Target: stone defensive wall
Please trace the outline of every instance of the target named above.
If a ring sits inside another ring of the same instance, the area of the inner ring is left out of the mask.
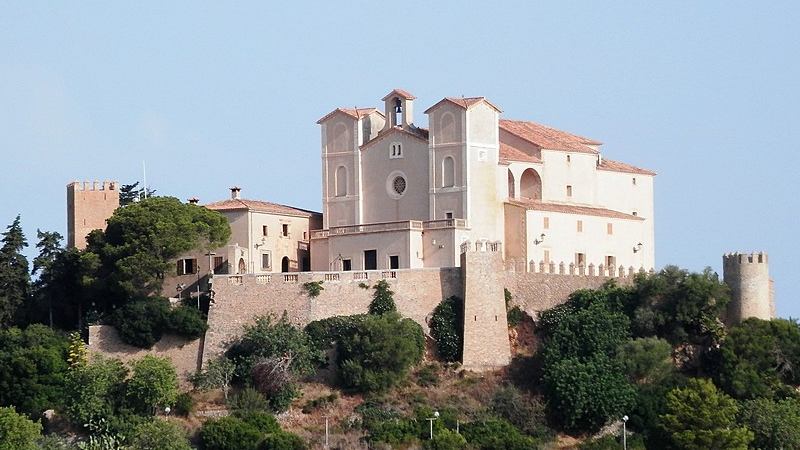
[[[187,384],[186,375],[194,374],[201,365],[200,354],[203,339],[190,340],[174,335],[166,335],[150,349],[143,349],[131,346],[122,342],[115,328],[108,325],[95,325],[89,327],[89,354],[99,354],[105,357],[114,358],[127,362],[148,355],[170,358],[175,366],[182,384]]]
[[[366,313],[374,292],[373,287],[381,278],[389,282],[399,313],[416,321],[428,332],[427,322],[434,309],[443,299],[453,295],[461,296],[463,288],[460,268],[435,268],[367,271],[286,273],[261,275],[226,275],[214,277],[213,287],[215,294],[209,313],[209,329],[206,334],[203,359],[205,361],[221,353],[231,341],[240,336],[244,325],[253,323],[254,317],[271,314],[281,317],[285,310],[290,321],[301,326],[315,320],[336,316]],[[307,282],[322,282],[323,289],[317,297],[311,297],[303,286]]]
[[[214,300],[209,309],[208,320],[209,329],[203,339],[188,341],[175,336],[166,336],[149,351],[122,344],[112,326],[90,326],[90,351],[127,361],[148,354],[171,357],[181,375],[192,372],[227,349],[230,343],[242,335],[244,325],[253,324],[255,317],[272,314],[280,318],[285,312],[292,323],[302,327],[312,321],[335,316],[366,313],[374,292],[373,286],[380,280],[386,280],[393,292],[398,311],[404,316],[416,320],[428,334],[428,322],[435,307],[444,299],[454,295],[464,299],[466,293],[492,292],[492,298],[465,300],[470,310],[474,325],[465,320],[465,335],[479,346],[478,355],[483,359],[484,350],[503,347],[498,340],[507,338],[501,295],[504,287],[513,295],[513,303],[535,318],[542,311],[564,302],[577,289],[598,288],[612,278],[620,285],[632,284],[634,269],[607,269],[602,267],[546,264],[504,263],[498,257],[488,258],[479,256],[475,258],[467,258],[462,263],[480,265],[468,271],[460,267],[446,268],[363,271],[281,273],[258,275],[216,275],[213,279]],[[309,282],[322,282],[323,289],[317,297],[311,297],[303,284]],[[494,324],[484,330],[488,322],[498,322],[501,326]]]

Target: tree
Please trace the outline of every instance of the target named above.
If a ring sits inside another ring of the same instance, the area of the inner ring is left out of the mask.
[[[91,233],[87,238],[87,251],[98,255],[101,262],[100,279],[104,280],[111,304],[124,302],[131,298],[145,297],[160,292],[164,275],[174,269],[173,260],[182,253],[197,249],[209,250],[224,245],[230,236],[230,228],[223,214],[196,205],[185,204],[173,197],[152,197],[116,210],[110,218],[105,231]]]
[[[690,379],[686,388],[675,388],[667,394],[666,414],[661,416],[664,429],[669,435],[674,445],[680,448],[690,450],[740,449],[745,450],[753,439],[753,433],[745,427],[736,427],[737,404],[732,398],[718,391],[711,381],[704,379]]]
[[[281,431],[276,433],[271,434],[266,437],[259,447],[259,450],[305,450],[307,447],[303,440],[295,434]]]
[[[385,280],[379,280],[374,287],[375,293],[374,291],[373,299],[369,306],[369,314],[375,315],[379,315],[391,312],[396,312],[396,306],[393,297],[394,292],[390,290],[388,282]]]
[[[753,447],[765,450],[777,450],[795,448],[800,448],[800,399],[786,399],[778,401],[762,398],[744,402],[741,407],[739,417],[739,423],[752,431],[755,438],[752,444]]]
[[[711,363],[714,378],[725,392],[739,399],[770,398],[791,395],[794,390],[792,386],[800,384],[800,327],[794,320],[776,319],[768,321],[751,318],[731,328],[729,335],[717,351],[712,352]]]
[[[31,421],[23,415],[17,413],[13,407],[0,407],[0,450],[37,450],[36,442],[40,436],[42,427],[39,423]]]
[[[156,190],[148,188],[145,194],[145,187],[138,188],[140,182],[134,182],[136,183],[122,185],[120,188],[120,194],[119,196],[120,206],[125,206],[143,199],[151,197],[156,193]]]
[[[87,364],[76,365],[71,367],[66,377],[65,384],[65,413],[75,424],[82,425],[101,419],[109,419],[114,416],[123,404],[125,391],[125,383],[128,373],[127,367],[120,360],[96,357]]]
[[[437,431],[432,439],[425,441],[424,446],[425,450],[458,450],[466,448],[467,441],[459,433],[446,429],[442,429]]]
[[[205,369],[193,377],[192,381],[195,387],[204,390],[221,388],[227,402],[231,383],[232,383],[236,368],[236,365],[229,359],[224,356],[220,356],[208,362]]]
[[[167,319],[170,313],[170,307],[167,299],[159,297],[151,297],[133,301],[117,309],[113,315],[111,321],[123,342],[141,348],[150,348],[161,339],[165,330]]]
[[[64,379],[68,371],[67,356],[69,341],[46,326],[32,325],[23,330],[16,328],[0,330],[0,405],[14,405],[20,412],[34,416],[40,415],[44,410],[59,406],[63,399]]]
[[[364,392],[384,391],[406,377],[409,368],[421,360],[424,350],[424,337],[421,327],[410,319],[402,319],[395,313],[387,313],[379,316],[368,316],[353,334],[342,336],[338,343],[339,372],[345,386]]]
[[[147,414],[153,414],[157,408],[173,405],[178,394],[178,381],[176,371],[169,359],[147,355],[131,364],[132,374],[127,383],[127,396],[131,405],[139,412]]]
[[[136,428],[132,437],[129,441],[130,447],[139,450],[191,450],[185,430],[175,422],[154,418],[153,420],[143,423]]]
[[[11,326],[18,318],[18,310],[28,299],[30,291],[30,280],[28,262],[22,251],[28,244],[22,231],[19,214],[3,234],[2,247],[0,247],[0,328]]]
[[[671,357],[672,347],[667,341],[654,337],[631,339],[622,344],[617,353],[617,360],[632,383],[641,384],[655,384],[672,374],[675,369]]]
[[[56,253],[48,266],[43,266],[35,286],[34,304],[32,315],[33,320],[49,323],[52,316],[54,326],[66,329],[82,329],[84,316],[96,299],[102,297],[103,293],[98,291],[97,275],[100,265],[100,260],[97,254],[71,248]]]
[[[710,347],[719,343],[724,336],[724,328],[719,318],[730,300],[729,289],[709,267],[701,273],[692,273],[674,266],[667,266],[655,275],[640,274],[635,277],[633,290],[636,301],[629,313],[632,318],[632,330],[636,337],[656,336],[664,338],[674,345],[688,343]]]
[[[452,362],[460,360],[463,343],[463,302],[458,297],[452,296],[442,301],[434,310],[430,322],[430,326],[431,334],[436,341],[436,348],[438,356],[443,360]]]
[[[462,433],[472,448],[483,450],[492,450],[496,449],[513,450],[525,450],[536,448],[536,443],[532,438],[522,435],[515,427],[505,420],[496,418],[464,424]]]
[[[552,432],[546,425],[547,421],[545,415],[545,407],[543,403],[524,394],[520,390],[511,384],[499,387],[493,397],[490,406],[491,412],[500,417],[507,420],[519,430],[528,435],[541,439],[547,439],[552,437]]]

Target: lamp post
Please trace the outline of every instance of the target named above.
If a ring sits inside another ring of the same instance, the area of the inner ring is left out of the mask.
[[[428,418],[425,420],[428,420],[430,424],[430,438],[428,439],[432,440],[433,438],[433,422],[438,419],[440,415],[438,411],[435,411],[432,418]]]
[[[622,418],[623,424],[623,450],[627,450],[627,441],[626,424],[629,419],[630,418],[626,415],[625,414]]]

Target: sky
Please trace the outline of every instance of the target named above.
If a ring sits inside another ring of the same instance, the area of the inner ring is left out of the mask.
[[[393,88],[404,88],[417,96],[417,124],[426,126],[422,111],[445,96],[485,96],[503,110],[503,118],[535,121],[602,141],[603,156],[655,170],[656,260],[658,268],[671,263],[694,271],[709,266],[721,274],[721,255],[731,251],[767,251],[775,284],[778,316],[800,317],[792,286],[800,285],[800,273],[796,270],[800,151],[800,2],[686,1],[659,2],[577,1],[466,2],[462,1],[206,2],[197,1],[59,2],[0,0],[0,226],[4,228],[19,213],[31,246],[35,244],[37,229],[66,232],[66,184],[73,180],[111,179],[126,183],[142,180],[142,163],[146,160],[148,183],[162,194],[208,202],[228,198],[230,185],[241,185],[243,197],[273,201],[316,210],[321,210],[319,118],[336,107],[380,106],[380,99]]]

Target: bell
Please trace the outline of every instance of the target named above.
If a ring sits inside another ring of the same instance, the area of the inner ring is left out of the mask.
[[[394,112],[397,113],[402,113],[402,104],[400,99],[399,98],[395,98],[395,105]]]

